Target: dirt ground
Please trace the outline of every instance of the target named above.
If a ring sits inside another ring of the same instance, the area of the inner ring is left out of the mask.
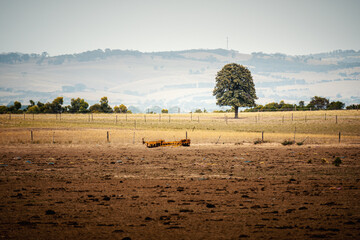
[[[360,239],[360,145],[322,145],[284,146],[275,144],[247,145],[193,145],[189,147],[166,147],[149,149],[142,145],[118,146],[110,144],[98,145],[55,145],[26,144],[14,146],[1,146],[0,151],[0,239],[319,239]],[[343,163],[338,168],[331,163],[339,156]]]

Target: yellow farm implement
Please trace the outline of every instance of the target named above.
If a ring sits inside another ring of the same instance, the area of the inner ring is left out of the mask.
[[[149,148],[159,147],[168,146],[190,146],[190,139],[183,139],[179,141],[177,141],[165,142],[164,140],[150,141],[144,141],[144,137],[143,139],[143,144],[144,144]]]

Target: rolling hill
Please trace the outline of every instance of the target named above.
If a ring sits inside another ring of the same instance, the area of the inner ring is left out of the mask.
[[[215,75],[225,64],[234,62],[247,66],[252,72],[258,97],[257,103],[262,104],[274,101],[284,100],[290,103],[297,103],[301,100],[307,102],[315,95],[327,97],[332,101],[342,101],[347,104],[360,103],[360,51],[346,50],[341,50],[325,53],[297,56],[293,56],[282,54],[268,54],[262,53],[242,54],[234,50],[214,49],[210,50],[202,49],[168,52],[159,52],[145,53],[137,51],[101,49],[81,53],[56,56],[49,56],[46,52],[39,54],[5,53],[0,54],[0,104],[6,105],[10,102],[18,100],[24,104],[28,104],[29,100],[48,102],[59,96],[64,96],[65,105],[70,104],[70,99],[80,97],[93,104],[99,101],[101,97],[107,96],[111,106],[122,104],[129,106],[136,111],[144,112],[150,110],[165,108],[175,111],[188,112],[200,108],[205,108],[209,111],[219,109],[212,94],[215,82]]]

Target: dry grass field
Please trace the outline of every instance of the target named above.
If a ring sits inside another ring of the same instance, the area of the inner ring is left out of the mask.
[[[311,112],[239,113],[239,119],[233,119],[231,114],[164,114],[160,115],[140,114],[122,114],[0,115],[0,239],[320,239],[357,239],[360,234],[360,124],[358,111],[318,111]],[[150,140],[163,139],[169,141],[185,138],[186,134],[191,140],[191,147],[170,147],[148,148],[141,144],[143,139]],[[302,145],[282,146],[282,141],[295,139],[298,143],[304,141]],[[265,142],[258,144],[253,143],[263,137]],[[335,167],[335,160],[340,161],[340,165]],[[339,144],[339,131],[342,135]]]
[[[341,132],[341,143],[360,143],[360,111],[323,111],[301,112],[281,112],[239,113],[239,119],[234,119],[232,114],[213,113],[191,114],[69,114],[56,115],[52,114],[0,115],[0,129],[1,135],[0,144],[31,143],[31,131],[33,131],[33,143],[87,144],[94,143],[100,144],[108,141],[106,132],[109,132],[109,141],[113,144],[140,144],[142,138],[149,140],[164,139],[170,141],[177,139],[185,138],[186,132],[194,144],[202,144],[215,143],[220,144],[251,143],[264,137],[263,141],[280,143],[287,139],[299,142],[306,139],[305,143],[339,143],[339,132]]]

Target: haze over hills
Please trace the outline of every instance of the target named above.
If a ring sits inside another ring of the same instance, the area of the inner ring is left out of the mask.
[[[30,99],[43,102],[51,101],[58,96],[64,96],[64,105],[68,105],[71,98],[83,98],[90,104],[97,103],[102,96],[107,96],[112,107],[121,104],[132,106],[134,111],[158,111],[162,108],[170,109],[176,113],[180,107],[181,112],[188,112],[200,108],[205,108],[209,111],[221,108],[216,105],[215,97],[211,95],[215,84],[215,75],[225,64],[234,62],[247,66],[252,73],[258,98],[257,104],[263,104],[276,101],[284,100],[289,103],[298,103],[301,99],[308,103],[311,97],[316,95],[326,97],[333,101],[341,101],[347,104],[360,103],[360,51],[346,50],[341,50],[325,53],[297,56],[293,56],[282,54],[270,54],[262,53],[242,54],[234,50],[217,49],[209,50],[202,49],[166,52],[145,53],[137,51],[107,49],[90,51],[77,54],[50,56],[46,53],[40,54],[5,53],[0,55],[0,105],[6,105],[10,102],[17,100],[24,105],[28,104]]]

